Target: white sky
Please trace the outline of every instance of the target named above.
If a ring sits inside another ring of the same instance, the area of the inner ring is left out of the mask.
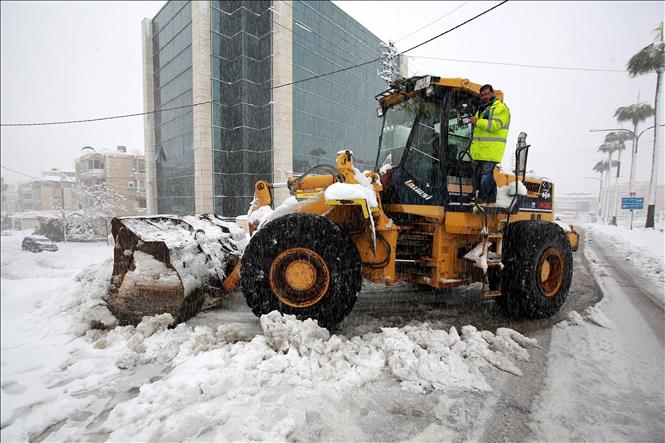
[[[143,111],[140,20],[154,16],[164,2],[1,2],[1,119],[3,123],[79,119]],[[656,74],[631,79],[624,73],[570,71],[417,59],[411,61],[411,73],[429,73],[449,77],[465,77],[479,83],[490,83],[503,90],[512,114],[511,132],[505,156],[508,160],[519,131],[527,132],[532,146],[528,166],[557,183],[559,191],[596,190],[598,182],[579,178],[593,175],[592,166],[603,157],[595,151],[602,142],[603,134],[587,132],[591,128],[618,128],[612,116],[616,108],[634,103],[639,91],[641,100],[653,103]],[[408,55],[541,65],[612,69],[623,69],[628,58],[653,39],[653,30],[665,15],[664,2],[533,2],[513,1]],[[32,175],[53,167],[73,170],[73,161],[83,146],[106,147],[124,146],[143,151],[143,117],[52,127],[1,128],[1,165]],[[335,2],[383,40],[396,40],[454,9],[463,2],[353,2]],[[475,15],[497,2],[470,2],[447,17],[396,44],[402,51]],[[649,132],[642,137],[638,157],[638,180],[649,180],[653,139]],[[4,169],[1,175],[10,182],[22,178]],[[628,175],[629,163],[626,152],[623,171]]]

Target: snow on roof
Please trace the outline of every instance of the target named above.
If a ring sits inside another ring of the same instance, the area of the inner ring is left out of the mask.
[[[29,210],[31,211],[17,212],[9,216],[15,218],[23,219],[34,218],[45,218],[58,219],[62,218],[62,210]],[[82,215],[81,211],[65,211],[65,217],[77,216],[81,216]]]

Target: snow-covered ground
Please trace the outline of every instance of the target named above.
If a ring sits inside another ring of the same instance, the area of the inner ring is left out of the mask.
[[[148,318],[137,326],[117,327],[107,330],[91,328],[113,323],[102,301],[111,272],[111,248],[102,244],[61,244],[58,253],[35,253],[20,251],[20,236],[2,238],[2,440],[164,440],[370,440],[381,434],[371,404],[381,392],[392,392],[391,396],[425,396],[436,391],[486,392],[492,389],[486,378],[487,371],[503,370],[518,377],[522,372],[515,363],[529,360],[528,348],[538,343],[512,330],[480,331],[468,324],[440,331],[422,323],[363,334],[350,339],[330,333],[312,321],[302,322],[275,312],[260,319],[262,334],[247,337],[236,324],[226,324],[215,328],[183,324],[168,330],[169,315]],[[407,439],[425,431],[434,421],[407,428]],[[446,437],[460,437],[451,426]]]
[[[615,226],[594,224],[582,225],[588,230],[594,241],[602,245],[604,249],[610,250],[623,257],[622,266],[633,282],[646,291],[661,307],[665,307],[665,235],[662,230],[639,228],[632,230]]]
[[[586,247],[584,253],[593,274],[604,294],[602,301],[584,312],[584,318],[574,311],[569,314],[568,321],[557,324],[552,333],[545,384],[532,415],[532,438],[536,441],[633,441],[648,442],[665,441],[664,380],[664,318],[662,309],[663,275],[663,232],[651,230],[630,231],[622,228],[590,224],[584,226]],[[630,273],[626,274],[610,260],[615,256],[620,256],[622,260],[632,264]],[[656,298],[639,285],[640,281],[657,285],[660,297]]]
[[[663,441],[663,339],[645,324],[591,249],[587,253],[592,269],[607,295],[599,305],[582,312],[571,311],[567,320],[554,327],[545,351],[536,341],[507,328],[484,332],[464,322],[444,330],[420,321],[350,336],[332,335],[311,321],[304,322],[274,313],[261,317],[257,335],[238,324],[202,324],[205,314],[168,330],[169,316],[146,318],[139,326],[115,327],[103,300],[112,267],[112,248],[100,243],[60,243],[58,252],[37,254],[20,251],[20,236],[2,237],[1,316],[2,378],[0,434],[2,441],[130,441],[326,440],[349,441],[367,440],[460,441],[491,439],[492,429],[485,428],[502,404],[501,388],[518,385],[513,380],[528,379],[534,353],[547,354],[545,377],[536,381],[536,397],[526,400],[529,437],[537,441],[588,440]],[[614,244],[635,252],[640,245],[618,232]],[[608,228],[587,226],[591,239]],[[640,252],[640,257],[652,256],[655,240],[645,242],[653,247]],[[656,280],[659,263],[643,277]]]

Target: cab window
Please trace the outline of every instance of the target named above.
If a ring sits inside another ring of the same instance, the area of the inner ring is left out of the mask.
[[[404,169],[413,176],[420,185],[426,187],[432,187],[439,184],[440,168],[439,148],[441,137],[441,118],[440,107],[434,103],[422,100],[413,100],[409,103],[415,108],[412,113],[416,115],[411,142],[408,149],[408,154],[403,165]]]

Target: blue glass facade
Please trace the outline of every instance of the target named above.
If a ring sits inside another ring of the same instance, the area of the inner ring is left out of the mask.
[[[387,88],[387,84],[376,75],[381,65],[377,62],[354,69],[293,85],[293,167],[296,172],[303,172],[319,163],[335,164],[335,154],[342,149],[350,148],[355,154],[357,166],[360,170],[373,169],[381,124],[376,115],[377,104],[374,96]],[[330,1],[298,2],[293,2],[293,77],[294,81],[343,68],[377,58],[380,53],[380,40]]]
[[[272,56],[271,45],[272,13],[269,8],[272,2],[264,1],[213,1],[211,8],[211,59],[212,93],[213,100],[220,100],[221,104],[213,104],[212,118],[213,132],[213,175],[214,209],[217,214],[236,215],[246,213],[253,197],[254,183],[260,179],[272,181],[271,90]]]
[[[161,213],[192,214],[196,212],[194,135],[209,130],[212,156],[212,207],[215,213],[225,216],[234,216],[246,213],[252,199],[254,183],[260,179],[273,181],[274,150],[273,105],[273,29],[277,26],[271,0],[213,1],[209,2],[210,24],[209,29],[199,24],[200,12],[195,12],[195,27],[210,33],[210,99],[220,102],[210,104],[210,122],[203,128],[194,127],[193,110],[189,107],[155,113],[154,156],[156,189],[157,211]],[[380,122],[375,113],[376,105],[374,96],[387,87],[376,75],[381,66],[377,63],[294,85],[292,93],[292,126],[286,130],[292,137],[293,171],[301,173],[318,164],[334,164],[336,151],[349,148],[354,151],[359,169],[372,169],[375,161]],[[282,2],[279,7],[291,8],[292,30],[286,28],[292,43],[292,80],[296,81],[378,58],[381,41],[330,1]],[[154,104],[156,110],[193,104],[193,81],[201,82],[200,73],[195,80],[192,74],[192,4],[188,1],[170,0],[152,20]],[[198,116],[196,125],[202,125]]]
[[[192,10],[190,1],[169,1],[153,19],[153,71],[155,110],[168,109],[192,104]],[[193,140],[193,116],[191,107],[155,113],[155,161],[157,196],[157,209],[161,213],[191,214],[195,212],[194,203],[194,163]]]

